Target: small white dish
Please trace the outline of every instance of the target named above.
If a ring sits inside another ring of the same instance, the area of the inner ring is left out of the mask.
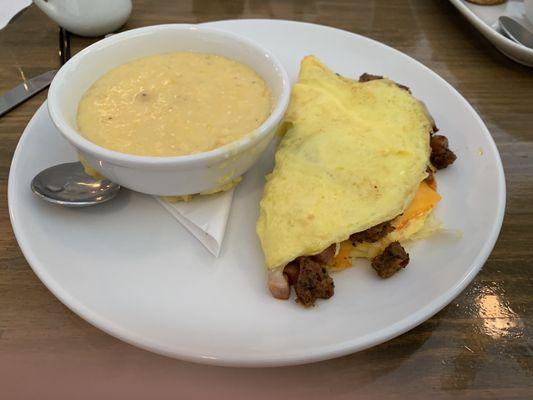
[[[51,119],[60,132],[92,167],[111,180],[127,188],[143,193],[155,195],[184,195],[212,191],[225,186],[240,177],[254,164],[271,141],[287,107],[290,95],[290,87],[287,73],[276,57],[263,47],[249,39],[233,33],[196,25],[173,24],[146,27],[123,32],[104,39],[80,51],[59,70],[51,84],[48,95],[48,106]],[[88,88],[102,75],[112,68],[137,58],[175,51],[194,51],[225,56],[249,66],[263,78],[271,90],[273,101],[273,108],[269,117],[256,129],[237,141],[207,152],[175,157],[154,157],[125,154],[100,147],[81,136],[77,130],[76,118],[79,101]]]
[[[439,76],[415,60],[376,41],[341,30],[312,24],[274,20],[217,21],[208,25],[250,37],[272,49],[286,68],[292,81],[296,79],[302,57],[313,53],[338,73],[354,78],[365,72],[388,76],[410,87],[414,95],[425,102],[459,159],[453,166],[436,174],[442,199],[435,211],[447,228],[462,231],[462,237],[452,234],[440,234],[407,246],[412,261],[405,270],[386,280],[379,279],[368,263],[360,262],[353,268],[334,274],[336,293],[332,298],[306,310],[292,300],[276,300],[268,293],[263,256],[255,228],[265,175],[272,169],[273,145],[236,188],[226,234],[219,258],[215,258],[150,196],[124,191],[112,202],[88,209],[66,209],[45,203],[31,193],[29,183],[36,172],[56,163],[75,160],[77,152],[55,129],[43,105],[34,116],[22,136],[14,156],[9,176],[8,201],[13,229],[23,253],[37,275],[60,300],[80,316],[106,332],[142,348],[186,360],[210,364],[240,366],[275,366],[306,363],[341,356],[384,342],[416,326],[443,308],[471,282],[489,255],[498,236],[505,208],[505,181],[500,157],[489,132],[475,111],[459,93]]]
[[[533,32],[533,22],[526,17],[523,0],[509,0],[501,5],[487,6],[483,6],[470,3],[463,0],[449,0],[476,28],[504,54],[515,61],[528,66],[533,66],[533,50],[527,47],[517,43],[507,37],[501,32],[498,21],[499,16],[505,15],[513,17],[519,21]]]

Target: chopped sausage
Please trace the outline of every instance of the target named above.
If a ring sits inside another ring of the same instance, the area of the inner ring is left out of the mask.
[[[367,73],[363,73],[359,78],[359,82],[363,83],[375,80],[383,79],[383,76],[369,74]]]
[[[315,255],[311,256],[312,259],[318,263],[323,265],[327,265],[335,255],[335,250],[336,246],[337,245],[333,244],[320,253]]]
[[[368,229],[364,231],[355,233],[350,236],[351,241],[354,246],[356,243],[367,242],[373,243],[379,240],[394,230],[394,227],[390,224],[390,220],[382,223]]]
[[[298,258],[287,264],[284,268],[283,272],[286,276],[291,286],[295,284],[298,278],[300,271],[300,260],[304,258],[308,258],[321,265],[328,265],[335,255],[336,244],[333,244],[320,253],[310,256],[305,256]]]
[[[297,281],[299,276],[300,270],[299,262],[297,261],[293,261],[285,266],[283,272],[286,276],[290,286],[294,285]]]
[[[326,299],[332,297],[334,293],[334,284],[326,269],[321,265],[315,261],[307,257],[303,257],[299,259],[300,271],[295,287],[298,302],[307,307],[314,305],[317,298],[321,298]]]
[[[376,75],[365,73],[363,73],[359,78],[359,82],[363,83],[366,82],[383,79],[383,76]],[[404,85],[395,82],[398,87],[410,93],[411,93],[410,88]]]
[[[388,245],[383,252],[383,253],[377,256],[371,261],[371,265],[381,278],[388,278],[409,264],[409,255],[397,240]]]
[[[410,88],[408,86],[395,82],[398,87],[408,92],[409,93],[411,93]]]
[[[452,164],[457,158],[455,154],[449,149],[448,144],[448,140],[445,136],[441,135],[433,135],[430,140],[431,152],[430,160],[434,167],[438,169],[442,169]]]
[[[289,283],[287,278],[283,272],[282,268],[278,268],[269,272],[268,281],[268,287],[273,297],[280,299],[288,299],[290,295],[290,288]]]
[[[300,261],[305,258],[308,258],[317,263],[321,265],[328,265],[334,256],[335,254],[336,245],[333,244],[320,253],[311,256],[307,256],[301,257],[287,264],[284,268],[283,272],[286,276],[290,286],[294,285],[297,281],[300,273]]]

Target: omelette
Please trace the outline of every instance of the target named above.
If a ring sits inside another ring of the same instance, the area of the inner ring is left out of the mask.
[[[306,306],[313,305],[317,298],[330,298],[335,291],[330,272],[350,267],[354,258],[367,258],[380,277],[387,278],[406,266],[410,260],[401,243],[435,229],[439,224],[429,215],[441,198],[436,189],[435,171],[452,163],[455,159],[444,136],[434,134],[437,129],[425,106],[413,96],[408,88],[386,78],[365,74],[357,81],[335,74],[312,55],[302,60],[298,79],[292,90],[290,104],[280,129],[282,139],[276,152],[274,169],[266,178],[257,226],[268,272],[268,287],[275,298],[289,299],[291,285],[295,288],[298,302]]]

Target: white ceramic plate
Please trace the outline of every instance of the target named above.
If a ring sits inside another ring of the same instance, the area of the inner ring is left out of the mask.
[[[41,169],[57,163],[76,159],[75,152],[54,129],[43,104],[26,128],[15,153],[10,173],[8,193],[11,219],[18,242],[32,268],[49,289],[66,305],[90,323],[123,340],[149,350],[187,360],[222,365],[268,366],[304,363],[340,356],[378,344],[405,332],[430,317],[451,301],[472,280],[487,258],[497,238],[504,214],[505,186],[502,165],[495,145],[483,122],[464,98],[440,77],[408,56],[370,39],[332,28],[296,22],[264,20],[217,21],[213,26],[249,36],[273,51],[286,66],[292,80],[296,79],[300,58],[313,53],[339,73],[354,77],[366,71],[385,75],[410,86],[414,94],[425,101],[458,156],[458,162],[438,175],[442,200],[436,211],[447,227],[463,231],[462,239],[452,234],[441,234],[408,247],[412,261],[407,269],[386,280],[381,280],[365,262],[335,275],[336,296],[312,309],[304,309],[293,301],[274,300],[268,293],[261,249],[255,233],[255,223],[265,175],[272,167],[272,148],[247,175],[236,191],[225,241],[219,258],[215,259],[150,197],[126,191],[113,202],[92,208],[66,209],[48,204],[33,196],[29,188],[31,177]]]
[[[513,60],[528,66],[533,66],[533,49],[528,48],[509,39],[501,33],[499,26],[498,19],[500,16],[505,15],[514,17],[531,30],[533,31],[533,25],[526,17],[524,13],[524,4],[523,0],[509,0],[501,5],[489,6],[483,6],[470,3],[463,0],[450,0],[451,3],[490,41],[503,53]]]

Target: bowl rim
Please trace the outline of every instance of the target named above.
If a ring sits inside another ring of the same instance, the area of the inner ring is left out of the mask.
[[[51,83],[48,95],[48,112],[53,123],[64,137],[75,147],[80,151],[118,165],[136,165],[143,164],[147,166],[173,166],[181,164],[188,164],[223,158],[228,158],[249,148],[270,132],[281,120],[288,106],[290,95],[290,83],[287,71],[277,57],[267,49],[252,40],[240,35],[220,29],[202,26],[197,24],[159,24],[133,29],[118,33],[100,40],[85,48],[72,57],[65,65],[60,68]],[[186,31],[197,31],[224,37],[254,48],[265,54],[280,77],[282,90],[277,102],[266,120],[259,126],[241,138],[211,150],[197,153],[175,156],[147,156],[124,153],[102,147],[85,138],[75,129],[71,128],[67,122],[60,116],[60,112],[56,108],[60,108],[60,100],[57,90],[59,83],[65,79],[65,74],[72,71],[75,65],[96,50],[115,45],[125,39],[134,39],[139,36],[161,30]]]

